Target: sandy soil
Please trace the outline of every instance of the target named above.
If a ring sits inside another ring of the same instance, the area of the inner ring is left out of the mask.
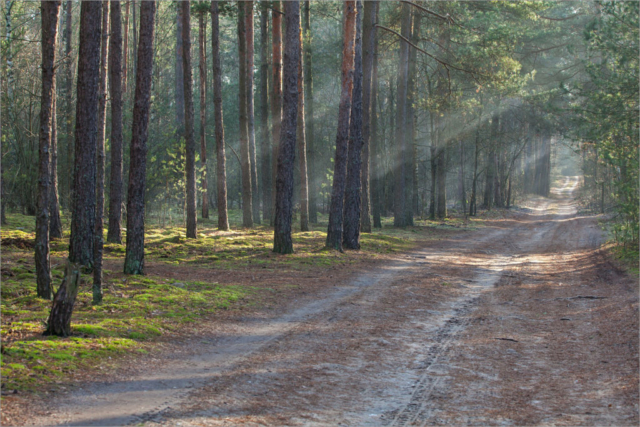
[[[188,348],[123,380],[88,385],[48,404],[48,413],[29,418],[32,425],[121,425],[126,424],[199,426],[206,425],[485,425],[638,425],[638,283],[620,272],[598,251],[602,237],[594,217],[578,217],[571,200],[578,178],[568,178],[550,199],[534,200],[527,211],[481,230],[455,235],[368,269],[347,277],[338,273],[299,278],[309,289],[276,314],[233,318],[220,322],[197,342],[184,342]]]

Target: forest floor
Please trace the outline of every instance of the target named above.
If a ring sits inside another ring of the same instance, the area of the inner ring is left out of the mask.
[[[266,246],[253,242],[239,265],[222,257],[225,247],[209,255],[193,248],[174,264],[175,249],[165,258],[167,245],[156,255],[151,244],[146,282],[116,274],[122,264],[117,257],[107,260],[107,279],[118,284],[107,290],[107,309],[79,302],[76,345],[102,345],[100,353],[80,363],[84,349],[50,358],[53,348],[35,337],[41,325],[30,326],[31,336],[21,328],[39,308],[27,313],[19,309],[18,284],[3,285],[3,374],[2,425],[308,425],[388,425],[475,424],[506,425],[543,424],[566,425],[639,425],[638,281],[617,266],[602,246],[603,236],[597,217],[578,215],[573,194],[579,179],[566,177],[548,198],[533,198],[521,209],[485,218],[475,223],[431,224],[397,233],[367,235],[362,253],[338,254],[312,249],[320,245],[321,236],[309,235],[309,246],[300,244],[296,258],[271,257]],[[3,280],[27,274],[15,271],[27,262],[25,252],[14,249],[3,253]],[[38,381],[37,362],[58,360],[76,366],[61,370],[48,382]],[[139,322],[128,323],[118,315],[122,303],[144,303]],[[150,289],[159,287],[171,297],[167,302]],[[36,341],[40,352],[25,360]],[[216,257],[215,268],[207,267],[206,257]],[[28,377],[36,378],[22,383],[17,371]],[[214,311],[201,300],[217,302]],[[6,377],[14,382],[5,388]]]

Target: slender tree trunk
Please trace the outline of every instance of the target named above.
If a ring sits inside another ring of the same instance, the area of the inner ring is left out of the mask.
[[[206,108],[207,88],[206,44],[206,21],[204,12],[199,12],[199,51],[200,55],[199,59],[200,91],[200,137],[201,159],[202,174],[201,178],[202,192],[202,218],[209,218],[208,176],[209,176],[207,160],[206,127],[206,118],[207,112]]]
[[[274,242],[273,252],[284,254],[294,253],[291,236],[291,231],[293,195],[293,165],[295,156],[298,103],[298,80],[299,76],[298,69],[300,62],[300,2],[291,0],[284,3],[285,18],[286,24],[284,61],[283,108],[281,136],[278,153],[278,162],[277,167]]]
[[[446,146],[442,132],[438,132],[438,141],[437,168],[437,210],[436,214],[438,219],[443,219],[447,217],[447,207],[446,184],[446,172],[447,168],[446,155]]]
[[[300,51],[298,67],[298,102],[297,125],[297,143],[299,160],[300,176],[300,223],[301,231],[309,231],[309,186],[308,179],[307,156],[306,130],[305,121],[305,97],[303,85],[304,77],[302,56],[303,48],[303,36],[302,31],[299,31],[299,51]]]
[[[460,153],[460,159],[459,182],[459,193],[461,205],[462,213],[465,218],[467,217],[466,194],[464,179],[464,164],[465,160],[464,153],[464,143],[461,139],[459,143]]]
[[[73,121],[73,62],[71,57],[72,45],[72,10],[73,2],[69,0],[65,4],[65,27],[63,32],[64,50],[63,91],[64,104],[63,121],[63,127],[62,132],[65,136],[66,148],[66,169],[69,173],[66,174],[67,178],[63,185],[64,196],[63,199],[66,206],[71,212],[72,208],[72,201],[73,175],[72,171],[74,166],[73,155],[74,148],[73,129],[72,125]]]
[[[375,23],[378,1],[366,1],[364,5],[363,32],[363,99],[362,103],[363,117],[362,129],[363,139],[362,168],[362,199],[361,222],[361,231],[371,233],[370,202],[370,190],[369,186],[370,178],[369,168],[370,162],[371,126],[372,104],[375,104],[375,100],[372,101],[371,84],[374,59],[375,35]]]
[[[398,80],[396,134],[396,155],[394,175],[395,182],[394,189],[394,227],[404,227],[407,225],[405,208],[406,198],[406,183],[407,138],[408,110],[407,93],[409,66],[409,45],[401,42],[399,55],[400,61]],[[411,12],[409,4],[403,3],[401,15],[401,34],[408,40],[411,35]]]
[[[416,80],[417,76],[417,49],[410,49],[409,56],[408,84],[407,93],[407,132],[406,139],[408,144],[407,151],[408,155],[406,165],[407,173],[405,177],[406,186],[405,197],[405,205],[406,225],[413,226],[413,216],[419,213],[418,198],[417,154],[416,125],[416,109],[414,105],[416,101],[418,85]],[[414,45],[418,45],[420,34],[421,17],[419,13],[413,13],[413,27],[411,31],[411,40]]]
[[[70,262],[93,268],[94,259],[94,242],[96,207],[96,153],[97,137],[100,64],[101,18],[102,6],[100,2],[81,2],[80,39],[77,84],[77,92],[75,142],[75,158],[71,230],[69,256]]]
[[[318,151],[316,145],[314,129],[313,75],[312,64],[312,58],[310,14],[310,1],[306,0],[303,4],[303,56],[305,108],[304,109],[305,133],[307,149],[308,181],[309,186],[308,195],[308,201],[309,221],[315,225],[318,221],[318,196],[320,193],[320,174],[318,170]]]
[[[350,131],[348,145],[347,174],[345,187],[344,218],[343,247],[349,249],[360,249],[359,241],[360,233],[361,204],[362,196],[361,192],[362,174],[362,150],[364,142],[362,133],[363,117],[363,83],[362,32],[362,1],[357,1],[357,8],[354,71],[350,125]]]
[[[48,320],[46,324],[45,336],[52,335],[65,337],[71,335],[71,318],[75,302],[80,285],[80,264],[75,264],[67,261],[64,278],[62,283],[55,295],[52,305]]]
[[[213,78],[214,115],[215,125],[216,151],[217,195],[218,223],[218,229],[225,231],[229,229],[227,210],[227,199],[226,166],[223,117],[222,98],[222,74],[220,60],[219,21],[219,6],[218,1],[211,2],[212,28],[212,56]]]
[[[129,26],[130,8],[131,0],[125,0],[125,16],[124,20],[123,41],[123,54],[122,61],[123,61],[122,68],[123,72],[122,81],[122,89],[126,92],[128,88],[127,84],[128,82],[128,66],[129,30]],[[180,34],[178,31],[178,39],[180,39]],[[176,85],[176,90],[178,90],[178,85]]]
[[[273,73],[273,87],[271,103],[272,129],[272,142],[273,146],[272,153],[272,181],[274,186],[273,197],[274,215],[271,220],[274,226],[276,194],[275,188],[276,184],[278,149],[281,131],[282,114],[282,16],[281,12],[282,3],[279,1],[274,1],[274,10],[272,14],[272,51]]]
[[[238,14],[238,45],[239,67],[239,110],[240,144],[242,191],[243,227],[253,227],[252,189],[251,176],[251,162],[248,121],[248,109],[247,102],[249,95],[248,93],[247,82],[248,73],[247,68],[247,44],[246,21],[245,16],[246,10],[243,3],[239,3]]]
[[[94,249],[94,270],[93,285],[92,289],[93,293],[93,304],[98,304],[102,302],[103,295],[102,288],[102,262],[104,241],[103,240],[104,199],[105,169],[105,142],[107,91],[107,71],[108,49],[109,27],[109,0],[102,0],[102,27],[101,60],[99,90],[99,101],[98,120],[96,186],[96,225]]]
[[[111,153],[110,185],[109,198],[109,220],[107,242],[122,244],[121,232],[123,189],[123,139],[122,108],[122,85],[123,81],[122,48],[121,1],[112,1],[110,13],[111,28],[109,42],[109,83],[111,106],[111,135],[110,139]]]
[[[432,131],[432,142],[430,148],[430,160],[431,182],[431,187],[429,209],[429,217],[431,220],[435,220],[436,214],[436,196],[437,176],[438,178],[437,170],[438,164],[437,159],[437,155],[436,138]]]
[[[127,210],[127,221],[126,252],[124,268],[124,274],[144,274],[144,232],[145,210],[144,200],[145,188],[147,143],[151,92],[155,8],[156,2],[150,0],[141,2],[140,37],[140,45],[137,50],[138,54],[132,129],[132,137],[130,151],[130,163]]]
[[[338,126],[336,138],[336,151],[334,161],[334,171],[328,229],[326,241],[326,247],[342,251],[344,194],[345,192],[350,118],[354,75],[354,65],[356,18],[356,1],[345,1],[344,5],[343,34],[343,50],[341,71],[342,75],[341,93],[338,116]]]
[[[474,168],[472,186],[472,192],[470,201],[469,212],[469,216],[476,216],[477,212],[477,189],[478,167],[479,141],[479,128],[476,132],[475,146],[474,153]]]
[[[382,178],[384,171],[381,155],[381,147],[382,141],[378,134],[378,129],[377,125],[378,121],[377,113],[378,103],[378,53],[379,37],[374,27],[373,40],[374,45],[372,53],[373,59],[371,85],[371,107],[370,118],[371,128],[370,132],[371,154],[371,169],[373,172],[371,179],[371,199],[373,219],[373,226],[376,228],[382,228],[381,221],[382,191]],[[377,1],[378,7],[375,8],[374,21],[377,22],[379,14],[379,5]]]
[[[176,22],[176,49],[175,68],[176,88],[175,92],[176,102],[176,132],[178,139],[184,137],[185,123],[185,105],[184,80],[184,70],[183,59],[184,55],[183,36],[183,13],[181,1],[177,1],[176,4],[177,11]]]
[[[193,79],[192,74],[191,58],[190,1],[181,1],[183,25],[182,31],[183,51],[183,58],[185,110],[185,134],[186,156],[186,211],[187,215],[186,234],[186,238],[197,238],[196,184],[195,161],[196,147],[194,133]]]
[[[261,159],[261,186],[263,217],[265,221],[271,221],[273,214],[272,174],[271,157],[272,152],[268,121],[269,107],[268,103],[269,93],[269,54],[268,25],[269,11],[267,2],[261,2],[260,27],[260,121]]]
[[[42,35],[41,47],[42,51],[42,96],[40,116],[38,186],[36,226],[35,257],[37,288],[37,294],[39,298],[51,299],[52,294],[49,252],[49,232],[50,184],[51,176],[50,167],[53,100],[55,96],[55,51],[60,1],[48,1],[41,4]]]
[[[51,142],[51,162],[50,169],[51,189],[49,202],[50,208],[50,224],[49,235],[50,239],[58,238],[62,238],[62,227],[60,213],[58,177],[58,143],[57,120],[57,105],[56,82],[54,79],[54,84],[52,100],[52,119]]]
[[[246,82],[247,110],[247,124],[250,160],[251,182],[251,202],[253,221],[256,224],[260,224],[260,194],[258,188],[258,178],[255,136],[254,94],[254,18],[253,14],[254,4],[253,0],[245,0],[243,3],[245,7],[245,23],[246,45],[246,68],[247,78]]]

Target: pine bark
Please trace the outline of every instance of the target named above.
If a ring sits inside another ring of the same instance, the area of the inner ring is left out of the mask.
[[[357,1],[357,8],[354,71],[354,77],[350,123],[350,128],[348,145],[347,174],[345,187],[344,218],[343,247],[347,249],[359,249],[361,206],[362,196],[361,191],[362,175],[362,149],[364,144],[362,132],[363,118],[363,84],[362,33],[362,1]]]
[[[80,276],[80,271],[81,265],[67,261],[63,282],[54,296],[52,306],[46,326],[46,331],[42,334],[46,336],[52,335],[65,337],[71,335],[71,318],[75,302],[79,289],[81,281]]]
[[[62,238],[62,227],[60,213],[60,208],[58,178],[58,143],[57,120],[57,105],[56,82],[54,78],[54,84],[52,102],[52,119],[51,142],[51,162],[50,169],[51,189],[49,203],[50,208],[49,229],[49,235],[50,239],[58,238]]]
[[[219,1],[213,1],[211,4],[212,28],[211,32],[212,42],[213,92],[216,148],[217,198],[218,222],[218,229],[224,231],[229,230],[227,207],[226,161],[225,156],[224,128],[223,119],[222,92],[222,75],[220,59],[219,24]]]
[[[381,228],[382,179],[384,171],[381,159],[381,148],[382,140],[378,134],[378,117],[377,113],[378,105],[378,62],[377,58],[378,52],[379,38],[377,33],[374,29],[373,40],[374,45],[372,53],[373,61],[371,83],[371,109],[370,116],[371,128],[370,133],[371,157],[371,169],[373,172],[371,179],[371,199],[373,222],[374,228]],[[373,19],[377,22],[379,14],[379,7],[376,7],[375,13]]]
[[[176,88],[175,93],[176,101],[176,134],[178,138],[182,138],[184,135],[185,123],[185,106],[184,81],[184,71],[183,58],[184,54],[183,37],[183,17],[182,2],[178,1],[176,4],[177,11],[176,22],[176,49],[175,68]]]
[[[206,107],[207,87],[206,44],[206,21],[204,12],[199,12],[199,65],[200,87],[200,140],[202,176],[201,175],[202,195],[202,218],[209,218],[208,175],[209,177],[207,158],[206,129],[206,119],[207,111]]]
[[[253,0],[247,0],[243,2],[245,9],[245,23],[246,45],[246,68],[247,78],[246,82],[247,110],[247,124],[249,147],[251,178],[251,184],[252,214],[254,224],[260,224],[260,194],[258,188],[258,178],[255,133],[254,94],[254,31]]]
[[[94,243],[96,204],[96,157],[100,63],[101,20],[102,6],[100,2],[81,2],[80,41],[78,56],[76,119],[73,197],[69,258],[71,262],[92,268],[94,261]]]
[[[303,55],[305,110],[305,133],[307,149],[308,181],[309,186],[308,195],[308,200],[309,222],[314,224],[318,223],[318,196],[320,193],[320,173],[318,169],[318,151],[315,140],[314,119],[313,82],[312,56],[310,14],[310,1],[306,0],[303,4]]]
[[[182,1],[180,5],[182,9],[182,20],[183,66],[184,78],[183,82],[184,92],[185,122],[186,169],[186,238],[196,238],[197,228],[196,189],[195,157],[196,151],[196,146],[194,132],[193,78],[192,73],[191,58],[190,1]]]
[[[124,24],[123,37],[123,70],[122,87],[124,92],[127,92],[128,88],[128,69],[129,61],[128,63],[129,41],[129,30],[130,8],[131,0],[126,0]],[[178,40],[180,37],[179,32],[178,34]]]
[[[343,214],[347,167],[347,157],[350,119],[354,73],[354,62],[356,19],[356,1],[344,1],[343,48],[341,71],[342,76],[341,93],[338,116],[338,126],[336,140],[336,151],[334,161],[334,171],[327,237],[326,242],[326,247],[342,251],[343,227]]]
[[[109,202],[109,219],[107,241],[113,243],[122,244],[122,238],[121,234],[123,190],[123,143],[122,100],[123,68],[122,61],[123,57],[121,13],[121,1],[112,1],[110,8],[111,33],[109,40],[109,84],[111,107],[111,130],[110,141],[111,151],[110,156],[111,160]]]
[[[284,58],[283,109],[281,135],[278,153],[274,231],[274,244],[273,251],[282,254],[288,254],[293,253],[293,246],[291,237],[293,201],[293,166],[295,157],[298,105],[298,82],[299,74],[298,69],[300,62],[300,2],[292,0],[284,2],[284,8],[286,25]]]
[[[249,228],[253,226],[252,190],[251,175],[251,161],[249,141],[248,112],[247,99],[248,101],[247,78],[247,39],[245,15],[246,11],[243,2],[238,7],[238,45],[239,67],[239,110],[241,173],[242,191],[243,227]]]
[[[297,143],[300,173],[300,227],[303,232],[309,231],[309,189],[307,159],[307,148],[305,118],[305,97],[303,84],[304,80],[303,57],[303,36],[302,31],[299,31],[299,51],[300,51],[298,67],[298,102],[297,125]]]
[[[42,51],[42,83],[39,137],[39,157],[35,252],[35,261],[37,285],[37,294],[39,298],[51,299],[51,279],[49,249],[49,231],[50,197],[51,190],[50,186],[51,176],[50,167],[51,157],[52,115],[55,93],[55,49],[60,1],[48,1],[42,3],[41,9],[42,31],[41,47]]]
[[[270,221],[273,215],[272,172],[271,160],[272,148],[269,132],[269,125],[268,121],[269,107],[268,103],[269,95],[269,53],[268,26],[269,11],[267,2],[261,2],[260,27],[260,120],[261,162],[261,166],[260,170],[261,174],[262,214],[265,221]]]
[[[145,210],[144,200],[146,181],[146,160],[149,116],[150,106],[153,57],[154,22],[156,2],[150,0],[141,2],[140,25],[140,44],[137,50],[138,55],[132,129],[132,137],[130,149],[130,161],[127,212],[126,254],[124,268],[124,274],[144,274],[144,232]]]
[[[407,160],[407,169],[408,173],[405,177],[406,187],[405,200],[407,201],[405,206],[406,220],[406,225],[413,226],[413,216],[419,213],[417,163],[418,159],[417,140],[416,136],[417,130],[417,122],[415,103],[416,103],[418,86],[417,77],[417,49],[410,49],[409,60],[408,88],[407,99],[407,122],[408,120],[407,140],[411,148],[406,151],[411,153]],[[420,38],[420,33],[421,17],[419,13],[414,13],[411,34],[412,43],[417,46]]]
[[[69,0],[65,3],[65,25],[63,33],[64,52],[63,85],[62,89],[64,101],[62,124],[63,123],[62,133],[65,135],[66,149],[66,171],[73,171],[74,163],[73,158],[74,144],[72,123],[73,117],[73,101],[72,97],[73,87],[73,70],[71,53],[72,49],[72,10],[73,2]],[[63,200],[67,208],[72,211],[72,201],[73,173],[67,173],[67,178],[63,185]]]
[[[371,233],[370,199],[371,197],[370,184],[370,177],[369,168],[371,160],[371,129],[372,99],[371,88],[374,57],[375,37],[376,32],[374,27],[378,2],[376,1],[366,1],[364,5],[363,30],[363,73],[362,128],[363,141],[362,164],[362,198],[361,221],[361,232]]]
[[[109,28],[109,0],[102,0],[102,26],[101,59],[99,89],[99,98],[98,119],[96,184],[96,222],[94,252],[93,300],[93,304],[97,304],[101,303],[103,295],[102,290],[102,259],[104,242],[103,236],[104,201],[105,167],[105,139],[107,103],[107,72],[108,50]]]
[[[281,11],[282,3],[279,1],[274,1],[274,10],[272,14],[272,49],[273,87],[271,103],[272,131],[272,169],[273,199],[274,213],[271,220],[274,226],[275,213],[276,191],[276,184],[278,149],[280,141],[282,118],[282,21],[282,16]]]
[[[464,166],[465,160],[465,156],[464,143],[461,139],[459,142],[460,158],[459,181],[459,194],[461,206],[462,214],[466,219],[467,214],[466,193],[465,184],[464,180],[465,180]]]

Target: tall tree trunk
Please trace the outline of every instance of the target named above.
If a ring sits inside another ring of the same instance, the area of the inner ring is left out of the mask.
[[[176,5],[177,10],[176,23],[176,49],[175,68],[176,88],[175,92],[176,114],[176,134],[178,139],[184,137],[185,121],[185,106],[184,81],[184,71],[183,58],[184,54],[183,37],[183,17],[182,2],[177,0]]]
[[[272,142],[273,146],[272,153],[272,182],[274,187],[273,196],[274,215],[271,220],[274,226],[276,194],[275,188],[276,184],[278,149],[281,131],[282,114],[282,16],[281,11],[282,3],[279,1],[274,1],[274,10],[272,14],[272,45],[273,87],[271,103],[272,131]]]
[[[138,54],[132,129],[132,137],[130,151],[130,161],[127,212],[126,254],[124,268],[124,274],[144,274],[144,230],[145,212],[144,197],[145,193],[146,161],[149,116],[150,106],[153,58],[154,23],[156,2],[150,0],[146,0],[141,2],[140,25],[140,45],[137,50]]]
[[[436,214],[438,219],[443,219],[447,217],[447,207],[446,184],[446,172],[447,168],[446,153],[446,143],[443,134],[441,130],[438,134],[438,141],[437,166],[436,170],[437,174],[437,209]]]
[[[99,80],[100,72],[101,19],[102,7],[100,2],[81,2],[80,40],[78,62],[75,144],[75,157],[72,213],[69,258],[72,263],[78,263],[84,266],[93,267],[94,257],[94,242],[96,207],[96,154],[98,119]]]
[[[261,2],[260,27],[260,117],[261,163],[261,186],[263,217],[265,221],[271,221],[273,213],[272,188],[272,174],[271,157],[272,153],[271,142],[269,135],[269,125],[268,121],[269,107],[268,103],[269,93],[269,53],[268,26],[269,10],[267,2]]]
[[[196,195],[196,184],[195,161],[196,147],[194,133],[193,82],[191,60],[190,1],[181,1],[182,15],[182,26],[183,58],[185,110],[185,134],[186,156],[186,212],[187,216],[186,233],[186,238],[196,238],[197,226]]]
[[[408,107],[407,97],[409,65],[409,44],[402,42],[400,46],[399,58],[400,64],[398,79],[396,133],[396,154],[394,174],[395,183],[394,188],[394,226],[399,227],[404,227],[407,225],[405,208],[406,198],[406,179],[407,141]],[[401,35],[407,39],[411,37],[411,12],[409,4],[403,3],[401,15]]]
[[[430,155],[431,189],[430,194],[429,213],[429,217],[431,220],[435,220],[436,214],[436,200],[437,172],[437,168],[438,164],[437,159],[437,155],[436,138],[433,133],[431,133],[432,139],[430,150]]]
[[[360,249],[359,238],[360,234],[362,166],[362,148],[364,143],[362,134],[363,114],[363,84],[362,33],[362,1],[357,1],[357,8],[354,71],[350,125],[350,129],[348,145],[347,174],[345,187],[344,218],[343,247],[349,249]]]
[[[309,189],[308,178],[307,155],[306,130],[305,121],[305,97],[303,85],[304,78],[302,54],[303,50],[303,36],[302,31],[299,31],[299,51],[300,51],[298,67],[298,102],[297,125],[297,143],[299,160],[300,176],[300,223],[301,231],[309,231]]]
[[[378,119],[377,112],[379,99],[378,101],[378,53],[379,37],[374,27],[373,42],[374,44],[372,53],[373,59],[371,86],[370,136],[371,152],[371,169],[373,172],[371,179],[371,200],[373,220],[373,226],[376,228],[382,228],[381,221],[382,191],[382,178],[384,171],[381,155],[381,150],[382,140],[378,133]],[[375,8],[374,21],[377,22],[379,14],[379,5],[377,1],[378,7]]]
[[[248,92],[247,81],[248,74],[247,67],[247,43],[246,20],[245,18],[246,10],[243,3],[239,3],[238,14],[238,45],[239,67],[239,112],[241,171],[242,191],[243,227],[253,227],[253,220],[251,170],[251,160],[249,140],[248,108],[247,101],[249,96]]]
[[[65,2],[65,25],[63,33],[64,53],[63,84],[63,96],[64,100],[63,121],[63,127],[62,132],[65,136],[66,148],[66,171],[72,172],[74,161],[73,162],[74,140],[72,136],[73,130],[72,124],[73,120],[73,62],[71,57],[72,45],[72,10],[73,2],[69,0]],[[72,201],[73,173],[66,173],[67,178],[63,185],[64,194],[63,199],[67,209],[72,210]]]
[[[293,165],[295,156],[298,103],[298,80],[299,76],[298,69],[300,62],[300,5],[298,0],[284,2],[286,24],[284,62],[283,66],[284,70],[283,95],[284,93],[281,135],[278,153],[276,188],[276,197],[274,229],[274,244],[273,251],[282,254],[294,253],[291,236],[291,232],[293,193]]]
[[[251,193],[253,222],[260,225],[260,194],[258,190],[258,178],[255,136],[254,94],[254,31],[253,0],[247,0],[243,2],[245,9],[245,23],[246,45],[246,65],[247,79],[246,83],[247,109],[247,123],[249,147],[251,178]]]
[[[102,262],[104,241],[103,240],[104,199],[105,167],[105,144],[107,89],[107,71],[108,49],[109,27],[109,0],[102,0],[103,7],[102,12],[102,29],[101,58],[99,90],[98,130],[97,143],[96,208],[96,225],[94,249],[94,270],[93,285],[92,289],[93,293],[93,304],[97,304],[101,303],[103,295],[102,288]]]
[[[111,106],[111,135],[110,139],[111,151],[110,185],[109,198],[109,220],[107,242],[122,244],[121,232],[123,189],[123,142],[122,103],[122,89],[124,69],[122,63],[123,55],[121,13],[121,1],[111,1],[110,19],[111,25],[109,43],[109,83]]]
[[[50,212],[49,225],[50,223],[49,235],[50,239],[62,237],[62,227],[60,213],[58,177],[58,143],[57,120],[57,105],[56,82],[54,79],[54,84],[52,100],[52,119],[51,142],[51,162],[50,169],[51,189],[49,202]]]
[[[122,81],[122,87],[125,93],[127,92],[128,86],[128,66],[129,30],[129,26],[130,10],[131,0],[125,0],[125,16],[124,20],[123,41],[123,55],[122,59],[123,63],[122,68],[123,72]],[[180,32],[178,32],[178,39],[180,39]],[[178,87],[176,84],[176,91]]]
[[[338,125],[336,139],[336,151],[334,161],[334,171],[327,237],[326,242],[326,247],[342,251],[343,227],[343,213],[347,168],[347,157],[350,119],[354,73],[354,62],[356,19],[356,1],[345,1],[344,5],[343,34],[343,50],[341,71],[342,77],[341,93],[338,116]]]
[[[311,32],[310,17],[310,1],[306,0],[303,4],[303,56],[305,108],[304,109],[305,133],[307,149],[308,179],[309,188],[308,191],[308,200],[309,222],[316,224],[318,221],[318,196],[320,193],[320,173],[318,170],[318,151],[316,145],[314,129],[313,77],[312,62]]]
[[[199,51],[200,55],[199,59],[200,91],[200,134],[201,162],[202,172],[201,181],[203,195],[202,196],[202,218],[209,218],[208,176],[209,176],[207,160],[206,127],[206,116],[207,112],[206,108],[207,86],[206,46],[206,21],[204,12],[199,12]]]
[[[375,100],[372,103],[371,85],[374,58],[375,36],[375,27],[374,27],[378,2],[376,1],[368,1],[364,3],[363,34],[363,98],[362,102],[363,118],[362,128],[363,140],[362,167],[362,198],[361,221],[361,231],[371,233],[370,202],[370,190],[369,186],[370,178],[369,168],[370,162],[371,126],[372,104]]]
[[[219,6],[218,1],[211,2],[212,28],[212,49],[213,87],[216,151],[217,195],[218,223],[218,229],[225,231],[229,229],[227,210],[227,199],[226,166],[223,117],[222,98],[222,74],[220,60],[219,21]]]
[[[477,189],[478,167],[479,141],[479,129],[480,123],[478,123],[478,128],[476,131],[475,145],[474,152],[474,168],[472,186],[472,190],[469,207],[469,216],[476,216],[477,212]]]
[[[464,174],[464,164],[465,160],[464,151],[464,143],[462,138],[459,143],[460,153],[460,158],[459,181],[459,194],[461,205],[462,213],[465,218],[467,217],[466,194],[464,179],[465,179]]]
[[[49,252],[49,232],[50,184],[51,176],[50,167],[53,100],[55,96],[55,51],[60,1],[48,1],[41,4],[42,35],[41,47],[42,51],[42,96],[40,116],[38,186],[36,226],[35,253],[36,276],[37,282],[37,295],[42,298],[51,299],[52,294]]]
[[[407,150],[408,155],[406,164],[407,172],[405,179],[406,184],[405,203],[406,225],[413,225],[413,216],[419,213],[418,198],[418,186],[417,163],[418,159],[416,133],[417,129],[416,120],[416,110],[415,106],[417,95],[417,50],[412,48],[409,53],[409,63],[407,97],[407,120],[408,122],[406,140],[408,145]],[[418,45],[420,34],[421,17],[419,13],[413,13],[413,27],[411,33],[411,40],[414,45]]]

